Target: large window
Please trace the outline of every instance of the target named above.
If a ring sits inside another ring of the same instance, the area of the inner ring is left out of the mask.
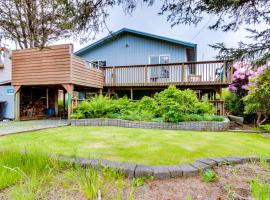
[[[168,66],[162,66],[158,67],[152,67],[151,70],[150,74],[151,78],[169,78],[169,70]],[[170,56],[168,55],[152,55],[150,56],[149,57],[149,64],[168,64],[170,61]]]

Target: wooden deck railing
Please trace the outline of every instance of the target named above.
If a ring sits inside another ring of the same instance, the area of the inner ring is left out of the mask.
[[[103,88],[104,80],[104,76],[103,71],[96,67],[93,67],[93,66],[89,64],[89,62],[79,57],[72,55],[71,60],[71,72],[70,74],[71,78],[71,82],[78,85],[91,87],[98,88]]]
[[[232,79],[232,67],[230,61],[205,61],[201,62],[195,62],[173,63],[168,64],[148,65],[119,66],[115,67],[104,67],[105,85],[109,87],[112,86],[159,86],[172,84],[177,85],[204,85],[227,84],[231,83]]]

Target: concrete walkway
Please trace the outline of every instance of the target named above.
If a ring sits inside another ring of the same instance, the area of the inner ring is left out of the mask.
[[[33,120],[29,121],[4,121],[0,122],[0,136],[1,136],[18,133],[29,131],[40,130],[40,129],[53,128],[67,125],[67,120]]]

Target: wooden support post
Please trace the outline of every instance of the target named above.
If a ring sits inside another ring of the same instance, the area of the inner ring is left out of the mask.
[[[20,92],[21,86],[14,86],[14,113],[15,117],[14,115],[15,120],[20,120]]]
[[[68,125],[72,124],[71,123],[72,106],[72,101],[73,95],[74,85],[72,84],[62,84],[62,85],[66,90],[68,94]]]
[[[54,102],[55,112],[55,116],[58,116],[58,89],[55,90]]]
[[[111,88],[108,88],[108,96],[111,97]]]
[[[103,91],[101,87],[99,90],[99,95],[102,96]]]
[[[130,99],[133,100],[133,88],[131,86],[130,95]]]
[[[219,90],[220,100],[222,100],[222,86],[220,86]]]
[[[66,104],[66,93],[67,92],[63,91],[63,110],[65,114],[65,112],[66,108],[65,110]]]
[[[46,88],[46,107],[48,110],[49,106],[49,90],[50,89]]]
[[[15,120],[20,120],[20,92],[16,92],[18,93],[15,93],[15,101],[14,106],[15,106],[14,110],[15,116]]]

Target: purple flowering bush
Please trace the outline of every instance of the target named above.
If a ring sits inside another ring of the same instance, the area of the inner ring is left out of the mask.
[[[229,91],[224,97],[224,104],[226,112],[233,115],[245,117],[244,114],[244,104],[243,97],[247,95],[248,91],[249,77],[253,75],[255,73],[254,72],[249,64],[241,62],[235,62],[233,65],[234,71],[232,84],[228,86]],[[248,118],[250,118],[249,115]]]
[[[244,96],[247,94],[249,81],[249,77],[253,76],[254,75],[254,71],[250,68],[252,68],[249,64],[240,62],[235,62],[233,66],[234,70],[233,79],[233,81],[231,85],[229,85],[229,90],[233,93],[243,96]]]
[[[251,77],[250,75],[248,86],[248,94],[244,97],[245,109],[245,113],[256,113],[257,117],[257,122],[256,120],[257,125],[260,125],[267,121],[270,114],[270,67],[266,65],[259,67],[256,72],[255,71]]]
[[[232,84],[228,88],[230,92],[224,99],[225,101],[225,109],[231,114],[239,116],[244,116],[246,121],[250,122],[254,119],[257,113],[257,124],[261,122],[261,118],[265,119],[265,115],[263,115],[262,108],[259,104],[260,100],[256,98],[262,94],[269,95],[264,93],[267,91],[261,91],[261,87],[266,84],[261,82],[258,85],[258,81],[267,68],[267,65],[261,66],[254,70],[255,67],[249,63],[241,62],[235,62],[233,66],[234,67],[234,71]],[[263,102],[269,105],[269,103]]]

